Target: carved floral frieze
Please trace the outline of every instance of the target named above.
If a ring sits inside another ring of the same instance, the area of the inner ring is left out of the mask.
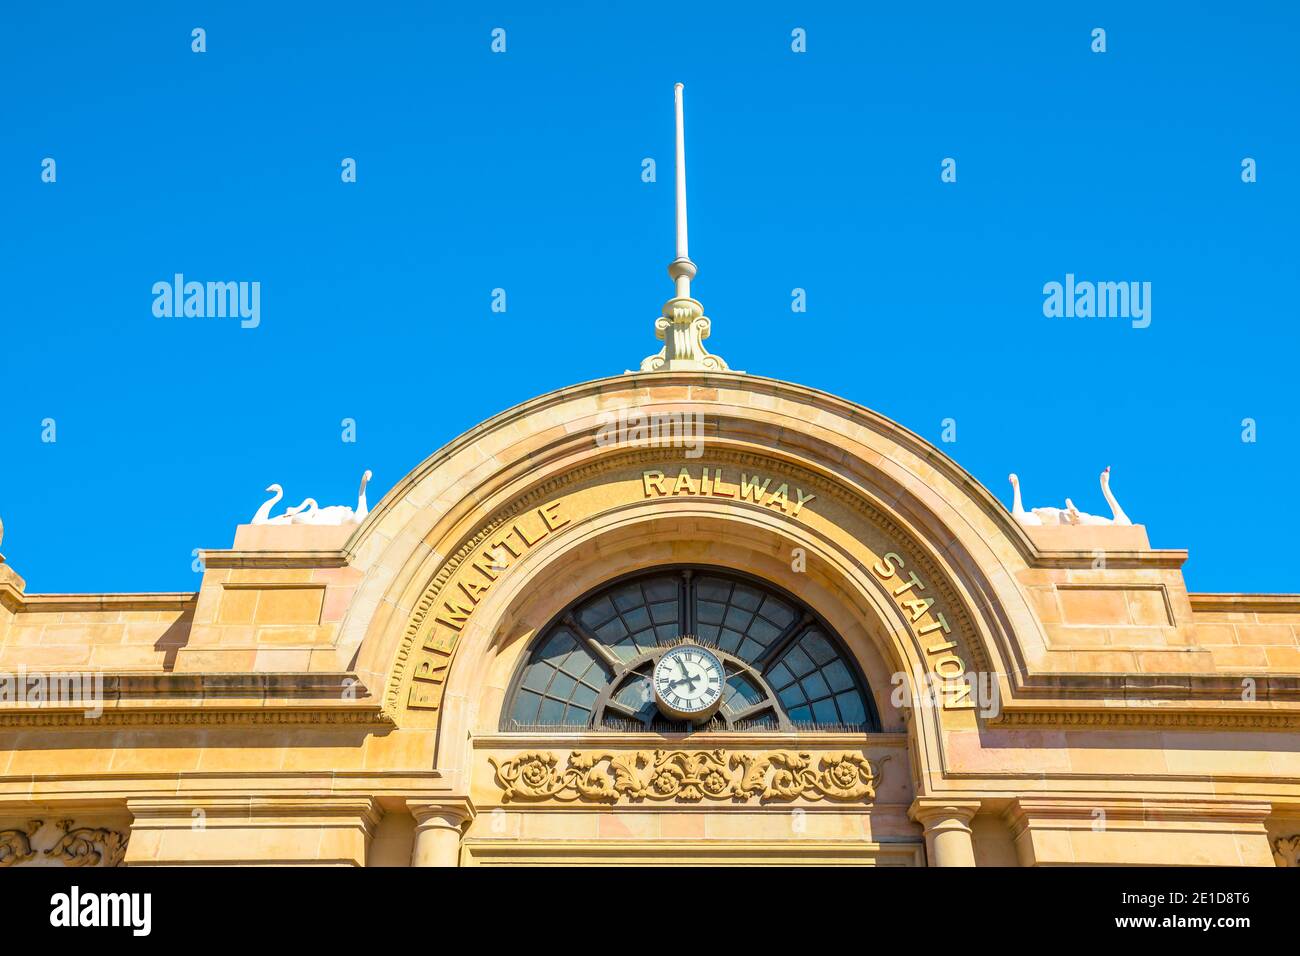
[[[874,763],[859,752],[841,752],[812,756],[806,752],[782,751],[755,753],[716,749],[704,751],[665,750],[616,752],[584,751],[569,753],[562,761],[549,751],[528,751],[502,761],[490,758],[504,801],[585,801],[609,803],[650,801],[694,802],[709,800],[741,803],[753,801],[831,800],[845,802],[872,802],[885,758]]]
[[[46,866],[56,863],[71,867],[119,866],[124,858],[128,837],[122,832],[101,827],[77,827],[73,820],[60,820],[55,825],[62,835],[51,845],[40,850],[39,855],[52,861]],[[0,868],[30,863],[35,860],[39,863],[38,853],[32,842],[44,825],[44,820],[35,819],[18,828],[0,829]]]
[[[0,829],[0,867],[7,867],[28,861],[35,856],[31,843],[31,839],[44,823],[40,820],[30,820],[22,828]]]

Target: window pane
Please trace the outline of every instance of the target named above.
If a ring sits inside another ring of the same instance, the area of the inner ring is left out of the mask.
[[[590,602],[576,614],[580,622],[589,630],[593,630],[615,616],[614,607],[608,598],[602,597]]]
[[[677,624],[679,617],[677,600],[654,603],[650,607],[650,615],[655,624]]]
[[[696,593],[699,598],[719,602],[726,601],[731,591],[731,583],[720,579],[709,577],[699,577],[696,582]]]
[[[542,703],[538,719],[538,723],[545,724],[558,724],[562,722],[565,709],[563,702],[554,700],[547,698]]]
[[[725,605],[709,602],[701,601],[697,603],[696,616],[698,622],[712,624],[721,624],[726,611]]]
[[[782,630],[789,626],[795,620],[796,614],[791,607],[781,600],[769,595],[764,600],[760,610],[761,615]]]
[[[798,676],[802,676],[812,671],[814,666],[810,658],[796,645],[789,650],[785,656],[784,662],[789,669]]]
[[[819,674],[815,673],[803,679],[801,682],[805,695],[810,699],[814,699],[829,696],[830,691],[826,683]]]
[[[866,712],[861,698],[857,691],[840,694],[835,698],[840,712],[842,721],[846,723],[859,724],[866,722]]]
[[[678,596],[679,584],[679,579],[675,577],[664,577],[649,580],[643,585],[646,598],[652,602],[662,601],[670,598],[675,602]]]
[[[516,695],[515,703],[511,711],[511,719],[519,724],[528,725],[536,723],[538,710],[541,700],[538,695],[526,690],[519,690]]]
[[[743,585],[737,585],[734,589],[729,603],[749,611],[756,611],[762,602],[762,594],[750,587]]]
[[[812,705],[814,718],[818,723],[834,724],[838,722],[838,714],[833,700],[829,699],[820,700]]]
[[[799,643],[802,649],[809,654],[818,665],[823,665],[838,658],[838,655],[820,631],[810,630],[805,636],[801,638]]]
[[[525,673],[521,686],[539,693],[544,693],[555,671],[553,667],[545,663],[538,663],[529,666]]]
[[[627,584],[619,587],[612,596],[613,603],[620,612],[625,612],[645,603],[644,596],[639,585],[633,584]]]

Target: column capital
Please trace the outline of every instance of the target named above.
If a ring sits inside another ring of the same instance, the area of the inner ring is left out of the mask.
[[[928,830],[939,828],[960,828],[969,831],[969,825],[974,816],[978,813],[982,805],[978,800],[947,799],[935,797],[917,797],[908,809],[908,816]]]
[[[420,798],[406,798],[406,807],[415,819],[415,833],[412,850],[411,866],[459,866],[462,827],[475,816],[472,802],[466,797]]]
[[[473,819],[476,811],[468,797],[425,797],[421,798],[406,798],[405,803],[407,809],[415,819],[417,828],[432,827],[458,830],[467,822]]]
[[[931,866],[953,866],[968,867],[976,865],[970,823],[982,806],[979,800],[946,799],[935,797],[918,797],[909,808],[909,816],[923,826],[928,858]]]

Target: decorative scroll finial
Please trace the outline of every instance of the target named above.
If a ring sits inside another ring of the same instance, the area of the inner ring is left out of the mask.
[[[676,258],[669,264],[668,271],[675,284],[675,296],[664,304],[662,315],[655,322],[656,337],[665,343],[664,348],[641,362],[641,371],[668,371],[685,370],[718,371],[729,369],[727,363],[720,357],[709,353],[701,343],[710,336],[710,320],[703,315],[703,304],[691,297],[690,282],[698,272],[688,253],[683,103],[683,84],[677,83],[675,87],[676,133]]]

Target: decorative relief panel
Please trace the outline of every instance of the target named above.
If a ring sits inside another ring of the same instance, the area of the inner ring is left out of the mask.
[[[619,752],[586,751],[572,752],[562,761],[549,751],[528,751],[501,762],[489,757],[504,801],[584,801],[610,803],[650,801],[695,802],[706,800],[741,802],[760,801],[826,800],[869,803],[874,799],[881,766],[889,757],[873,762],[858,752],[826,753],[815,759],[804,752],[776,751],[761,754],[718,749],[705,751],[662,750]]]
[[[110,867],[121,865],[129,838],[124,832],[100,827],[79,827],[70,819],[58,821],[52,828],[62,835],[57,836],[52,834],[40,839],[45,824],[44,820],[34,819],[16,828],[0,829],[0,867],[27,865],[31,866]]]

